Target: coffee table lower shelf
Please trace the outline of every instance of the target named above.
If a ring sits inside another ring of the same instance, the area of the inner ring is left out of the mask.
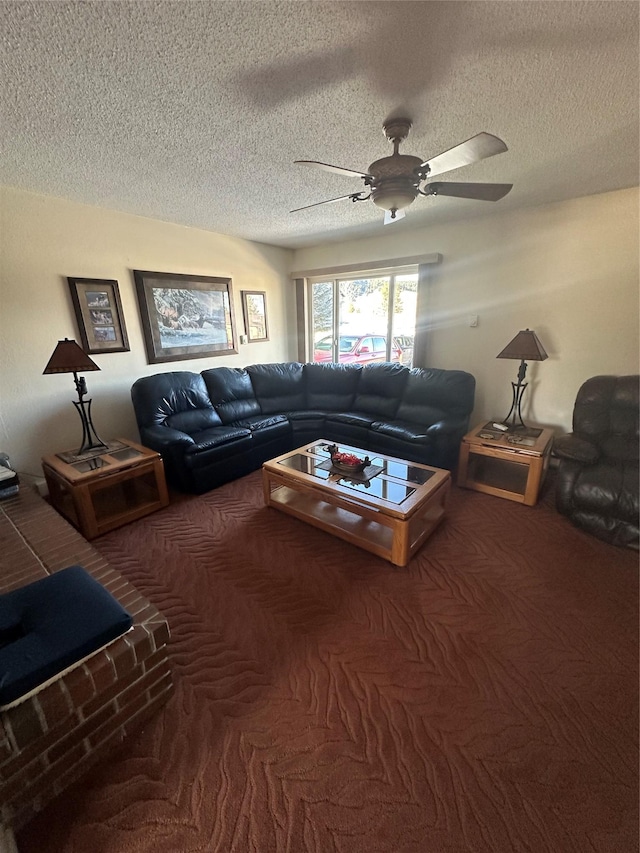
[[[447,480],[433,495],[431,500],[408,519],[402,519],[332,496],[330,500],[308,488],[301,491],[289,485],[278,484],[272,474],[264,480],[265,503],[322,530],[385,559],[398,566],[405,566],[413,555],[423,544],[443,518],[445,513],[444,507],[450,484]]]

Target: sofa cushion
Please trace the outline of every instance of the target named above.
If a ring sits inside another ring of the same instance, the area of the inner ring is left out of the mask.
[[[425,424],[433,423],[446,417],[468,417],[473,409],[475,390],[475,380],[472,375],[464,371],[429,368],[413,368],[409,372],[396,415],[397,419]]]
[[[203,410],[206,418],[210,418],[212,426],[214,421],[220,422],[213,410],[209,395],[202,376],[196,373],[185,371],[175,371],[148,376],[137,380],[133,385],[131,391],[132,400],[139,428],[157,425],[167,425],[167,419],[179,413]]]
[[[237,427],[245,427],[251,431],[252,439],[253,443],[261,444],[290,436],[291,430],[291,425],[288,418],[284,415],[265,415],[259,414],[238,422]]]
[[[281,413],[291,410],[300,410],[306,408],[306,398],[303,365],[297,362],[271,364],[253,365],[246,368],[251,380],[262,414]]]
[[[554,439],[553,452],[554,456],[565,459],[574,460],[586,464],[592,464],[596,462],[600,455],[599,449],[594,443],[571,434]]]
[[[191,436],[195,442],[184,449],[185,457],[196,456],[205,451],[238,441],[238,440],[251,438],[251,432],[248,428],[244,428],[231,426],[222,426],[204,430]]]
[[[222,423],[220,418],[212,406],[200,409],[194,409],[182,412],[178,412],[167,417],[164,425],[171,429],[180,431],[186,433],[191,436],[204,430],[221,425]]]
[[[583,467],[577,475],[572,496],[573,506],[579,510],[637,525],[639,508],[638,466],[631,464],[596,463],[595,465]]]
[[[638,462],[640,454],[640,447],[638,439],[622,435],[612,435],[605,438],[601,443],[601,448],[605,457],[612,460],[619,461]]]
[[[289,428],[289,420],[287,416],[283,414],[264,415],[259,414],[248,418],[244,419],[235,426],[247,428],[253,432],[257,432],[264,429],[270,429],[276,427],[280,427]]]
[[[315,439],[325,437],[325,428],[327,413],[321,410],[311,409],[300,411],[301,410],[287,412],[287,417],[289,420],[292,428],[293,440],[294,446],[299,446]]]
[[[0,596],[0,705],[9,704],[126,632],[132,626],[132,617],[109,592],[80,566],[76,565],[54,573],[44,578]]]
[[[326,415],[326,423],[339,423],[370,428],[376,419],[376,416],[361,412],[331,412]]]
[[[405,421],[397,420],[392,422],[376,422],[372,423],[371,428],[377,435],[384,435],[399,440],[426,445],[432,442],[433,438],[427,431],[428,425],[423,425]]]
[[[327,415],[326,410],[311,409],[303,410],[289,411],[285,414],[292,423],[309,420],[324,420]]]
[[[304,371],[306,382],[307,408],[325,411],[333,411],[348,410],[352,408],[362,369],[362,365],[324,364],[304,364]]]
[[[619,376],[600,375],[589,379],[583,383],[578,392],[573,413],[573,432],[598,444],[607,437],[613,435],[628,439],[638,444],[639,432],[639,411],[638,406],[639,392],[637,375]]]
[[[353,411],[371,414],[371,420],[391,419],[395,417],[409,373],[409,369],[399,364],[391,363],[370,364],[362,369],[353,405]]]
[[[233,368],[222,367],[211,368],[202,372],[202,376],[213,406],[224,424],[232,424],[244,419],[261,414],[260,406],[255,396],[250,377],[246,370],[242,368]]]

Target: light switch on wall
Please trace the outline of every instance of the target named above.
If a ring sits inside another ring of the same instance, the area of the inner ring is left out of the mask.
[[[478,316],[479,315],[475,314],[473,315],[469,315],[469,326],[472,327],[477,327],[478,325]]]

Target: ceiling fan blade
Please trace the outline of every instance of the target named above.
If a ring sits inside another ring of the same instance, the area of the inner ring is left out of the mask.
[[[354,201],[359,200],[360,193],[353,193],[346,195],[342,196],[311,204],[300,208],[295,209],[290,211],[290,213],[298,212],[309,208],[342,200],[346,199],[350,199]]]
[[[499,138],[486,132],[482,132],[452,148],[422,163],[420,169],[427,167],[429,176],[443,173],[460,167],[504,152],[508,150],[506,144]]]
[[[352,177],[371,178],[372,176],[367,173],[348,169],[316,161],[304,160],[297,160],[293,163],[315,166],[327,171]]]
[[[425,185],[423,192],[426,195],[436,195],[470,199],[493,201],[498,201],[508,194],[513,185],[509,184],[485,183],[465,183],[443,182],[435,182]]]
[[[405,217],[405,212],[402,208],[395,211],[395,216],[392,216],[392,211],[390,210],[385,211],[384,221],[384,225],[390,224],[399,221]]]

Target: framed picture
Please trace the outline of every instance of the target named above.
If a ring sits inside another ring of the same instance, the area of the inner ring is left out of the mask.
[[[241,291],[245,328],[249,342],[269,340],[266,309],[266,296],[265,292],[252,291]]]
[[[231,278],[226,278],[133,270],[141,317],[148,362],[153,363],[234,354],[238,352],[237,347]]]
[[[111,280],[67,277],[83,349],[89,354],[130,351],[124,320],[117,281]]]

